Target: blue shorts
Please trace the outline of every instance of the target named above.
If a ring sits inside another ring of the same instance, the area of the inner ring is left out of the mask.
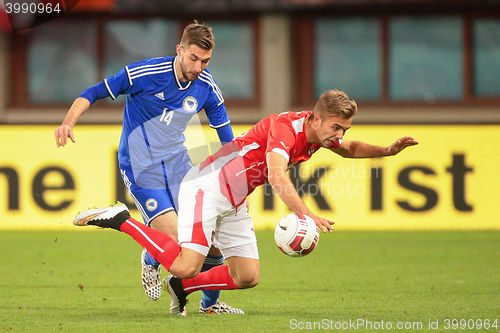
[[[167,162],[161,161],[155,165],[146,169],[142,169],[138,172],[128,165],[120,165],[121,176],[128,190],[138,209],[142,214],[145,224],[149,225],[150,221],[156,217],[170,211],[177,211],[179,188],[182,180],[186,174],[192,167],[192,163],[188,155],[182,153]]]

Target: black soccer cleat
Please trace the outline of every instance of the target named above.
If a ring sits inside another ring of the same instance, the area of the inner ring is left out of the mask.
[[[170,313],[174,315],[186,316],[187,314],[185,307],[188,301],[187,298],[187,293],[183,290],[181,279],[178,278],[172,275],[170,275],[164,278],[163,283],[165,288],[168,292],[171,298]]]
[[[75,217],[72,223],[77,226],[84,226],[93,225],[98,226],[104,228],[112,228],[120,231],[121,224],[125,222],[130,216],[128,208],[122,202],[118,202],[108,207],[99,209],[91,209],[84,212]]]

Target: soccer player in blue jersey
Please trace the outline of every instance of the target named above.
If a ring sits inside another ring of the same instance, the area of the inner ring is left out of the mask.
[[[183,144],[185,139],[184,132],[191,118],[204,108],[211,127],[216,129],[221,143],[230,142],[234,137],[221,92],[207,68],[214,46],[214,40],[211,27],[195,22],[186,27],[179,43],[176,47],[177,56],[152,58],[127,65],[120,71],[84,91],[73,103],[61,125],[55,131],[56,146],[64,146],[69,138],[75,143],[75,138],[72,130],[79,118],[98,99],[109,97],[114,99],[121,94],[127,94],[124,110],[123,125],[118,154],[119,164],[122,177],[130,193],[146,224],[177,239],[177,220],[178,194],[180,183],[192,164],[186,148]],[[151,300],[158,300],[161,295],[160,263],[145,250],[141,254],[142,272],[142,284],[146,294]],[[199,312],[212,313],[229,313],[244,314],[241,310],[232,307],[218,300],[220,291],[204,291]],[[223,264],[223,257],[217,249],[212,248],[203,267],[204,271]]]

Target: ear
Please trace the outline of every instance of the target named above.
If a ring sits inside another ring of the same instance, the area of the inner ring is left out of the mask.
[[[318,114],[314,114],[312,121],[312,124],[313,122],[316,126],[317,125],[321,124],[321,118]]]
[[[176,47],[176,52],[179,57],[181,55],[182,47],[180,44],[177,44]]]

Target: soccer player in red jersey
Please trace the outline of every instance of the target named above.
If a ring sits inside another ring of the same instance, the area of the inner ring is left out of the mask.
[[[125,205],[121,204],[101,209],[93,209],[78,215],[74,221],[75,225],[95,225],[116,229],[128,234],[144,247],[175,276],[169,276],[163,281],[171,297],[171,313],[185,315],[186,298],[189,293],[204,289],[214,289],[225,290],[251,288],[259,283],[259,258],[254,228],[245,203],[247,196],[258,186],[268,182],[291,211],[311,217],[322,231],[332,231],[334,222],[314,214],[301,199],[286,172],[293,165],[307,161],[319,148],[326,148],[346,158],[365,158],[389,156],[397,154],[407,147],[418,144],[412,137],[400,138],[387,147],[380,147],[357,141],[343,140],[345,133],[351,126],[352,118],[357,112],[357,104],[342,91],[330,90],[321,95],[313,111],[291,112],[270,115],[262,120],[245,133],[224,146],[205,161],[193,167],[182,181],[179,196],[178,237],[179,243],[159,231],[154,230],[131,218]],[[220,249],[228,264],[199,273],[212,243]]]

